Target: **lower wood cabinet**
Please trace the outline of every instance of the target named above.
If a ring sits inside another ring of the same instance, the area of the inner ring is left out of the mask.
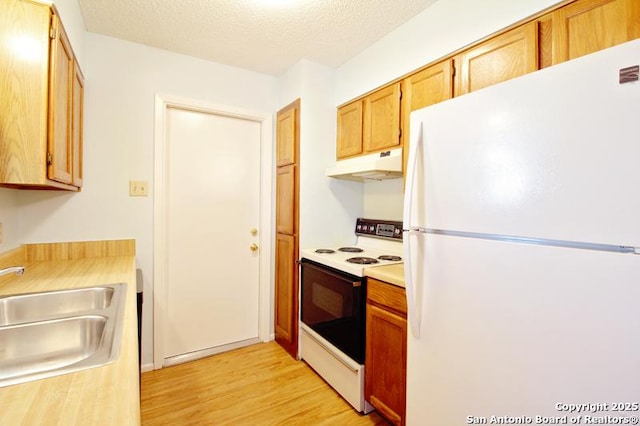
[[[297,274],[298,268],[296,262],[296,241],[294,236],[277,233],[276,237],[275,294],[274,324],[276,341],[288,351],[293,357],[297,357],[298,335],[298,307]]]
[[[400,287],[370,278],[367,280],[366,328],[365,390],[365,399],[383,416],[393,424],[398,425],[405,425],[406,385],[407,318],[407,312],[405,290]]]

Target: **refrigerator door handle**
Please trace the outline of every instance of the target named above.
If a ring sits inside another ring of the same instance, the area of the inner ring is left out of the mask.
[[[411,227],[404,229],[401,231],[408,233],[428,233],[429,231],[429,229],[424,227]]]
[[[419,338],[420,334],[421,308],[418,304],[416,298],[415,282],[412,271],[413,260],[411,254],[411,235],[423,232],[423,228],[411,226],[412,220],[412,211],[414,195],[414,189],[418,156],[418,151],[421,149],[423,141],[423,126],[421,122],[416,140],[412,140],[409,152],[407,170],[404,205],[404,225],[405,237],[403,246],[404,250],[405,261],[404,265],[405,271],[405,285],[407,302],[408,320],[412,334],[415,338]]]
[[[412,216],[413,196],[418,155],[417,152],[422,142],[423,126],[421,122],[417,140],[413,141],[409,148],[409,153],[407,161],[407,171],[405,184],[404,213],[404,226],[409,231],[415,229],[411,226]]]
[[[420,338],[420,330],[421,314],[418,310],[419,308],[416,299],[415,283],[412,271],[412,264],[410,235],[406,235],[406,239],[404,243],[404,255],[406,260],[404,265],[405,271],[405,286],[407,302],[407,312],[408,320],[412,335],[416,338]]]

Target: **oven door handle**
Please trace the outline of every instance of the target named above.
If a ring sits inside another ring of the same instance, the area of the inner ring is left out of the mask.
[[[351,281],[353,288],[362,286],[362,280],[351,280],[348,276],[352,274],[342,273],[338,274],[327,268],[330,268],[324,265],[320,266],[316,266],[316,264],[308,262],[310,261],[306,260],[296,260],[297,265],[304,265],[304,267],[308,267],[324,274],[332,276],[342,281]]]

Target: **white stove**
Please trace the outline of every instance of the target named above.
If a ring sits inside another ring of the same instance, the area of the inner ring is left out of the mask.
[[[402,222],[373,220],[359,218],[356,224],[356,231],[357,239],[355,244],[347,244],[336,247],[322,247],[303,249],[299,252],[301,257],[358,277],[364,276],[364,269],[367,268],[402,263]]]
[[[366,287],[365,268],[402,263],[402,222],[365,219],[359,218],[356,225],[357,242],[334,247],[324,247],[305,249],[300,251],[301,291],[300,356],[359,412],[369,413],[373,408],[364,398],[364,370],[366,329],[365,324]]]

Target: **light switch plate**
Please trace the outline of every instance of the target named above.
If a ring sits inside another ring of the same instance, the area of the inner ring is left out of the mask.
[[[137,181],[131,180],[129,183],[129,195],[133,197],[144,197],[148,196],[148,181]]]

